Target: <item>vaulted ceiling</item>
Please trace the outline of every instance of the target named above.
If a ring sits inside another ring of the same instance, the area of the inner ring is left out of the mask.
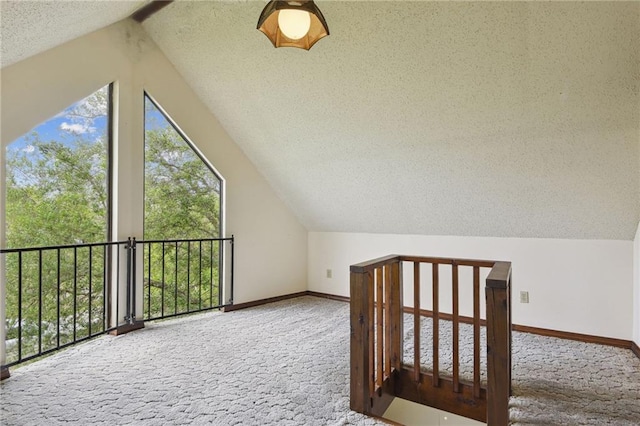
[[[632,239],[640,217],[640,3],[486,2],[318,1],[332,33],[308,52],[292,48],[276,49],[254,27],[265,1],[176,1],[146,20],[143,27],[297,216],[309,230],[426,234],[569,238]],[[4,2],[0,2],[2,67],[124,18],[146,2]]]
[[[0,65],[4,67],[11,64],[126,18],[139,8],[145,5],[146,0],[122,1],[22,1],[4,1],[0,2]]]

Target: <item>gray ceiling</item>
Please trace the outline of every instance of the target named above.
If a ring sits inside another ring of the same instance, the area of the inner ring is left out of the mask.
[[[6,66],[51,48],[128,17],[136,10],[149,1],[143,0],[119,1],[115,0],[107,1],[27,1],[23,0],[17,1],[0,0],[0,17],[1,21],[0,34],[0,63],[2,67]]]
[[[309,230],[521,237],[632,239],[640,216],[640,3],[571,3],[318,1],[332,33],[308,52],[292,48],[276,49],[254,26],[265,2],[239,1],[178,1],[163,9],[142,25],[230,134]],[[74,2],[73,15],[66,3],[2,3],[2,66],[128,16],[141,2]],[[26,30],[19,19],[29,24]]]

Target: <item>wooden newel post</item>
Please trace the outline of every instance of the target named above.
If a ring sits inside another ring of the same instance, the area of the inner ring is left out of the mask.
[[[509,399],[511,391],[511,262],[496,262],[486,280],[487,347],[487,425],[492,426],[505,426],[509,424]]]
[[[370,388],[371,378],[373,373],[370,369],[370,355],[369,350],[372,337],[369,325],[373,320],[370,314],[370,305],[373,305],[373,276],[360,267],[352,266],[350,276],[350,400],[350,408],[356,412],[367,413],[371,412],[371,397],[373,389]]]

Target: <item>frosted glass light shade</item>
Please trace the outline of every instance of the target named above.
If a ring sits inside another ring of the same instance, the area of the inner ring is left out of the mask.
[[[285,1],[271,0],[265,7],[261,14],[257,25],[257,29],[264,33],[269,39],[275,47],[295,47],[308,50],[318,41],[329,34],[329,30],[323,15],[312,0]],[[302,25],[295,23],[292,24],[289,16],[291,11],[296,12],[292,15],[300,18],[305,15],[309,20],[308,28],[305,20]]]
[[[310,28],[311,22],[310,14],[306,11],[298,9],[283,9],[278,12],[278,23],[280,31],[288,38],[294,40],[299,40],[307,34]]]

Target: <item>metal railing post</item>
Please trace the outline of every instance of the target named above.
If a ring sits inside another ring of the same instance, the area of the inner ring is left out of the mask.
[[[132,267],[131,292],[131,305],[130,309],[131,315],[130,324],[134,324],[136,317],[136,307],[137,279],[137,271],[136,264],[137,266],[136,246],[136,239],[134,236],[132,239]]]
[[[10,376],[9,369],[5,366],[7,362],[6,349],[6,328],[4,325],[6,322],[6,268],[5,254],[0,253],[0,380],[6,379]],[[0,226],[4,226],[1,223]]]
[[[126,284],[126,310],[124,319],[128,324],[132,324],[131,301],[132,275],[132,241],[130,237],[129,237],[126,244],[127,255],[126,276],[127,277]]]
[[[230,273],[230,293],[229,304],[233,305],[234,295],[234,246],[235,244],[234,235],[232,234],[230,242],[231,248],[231,253],[230,260],[231,258]]]

